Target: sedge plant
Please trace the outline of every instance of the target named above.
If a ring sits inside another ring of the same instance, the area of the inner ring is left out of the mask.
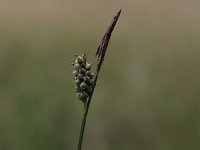
[[[101,67],[103,63],[107,47],[108,47],[109,41],[113,30],[117,22],[121,12],[121,10],[119,10],[115,16],[114,16],[112,21],[105,33],[102,39],[100,44],[97,49],[96,54],[97,60],[97,64],[95,73],[91,71],[92,69],[91,65],[88,61],[85,52],[81,55],[75,55],[75,59],[72,64],[74,68],[73,74],[75,86],[74,87],[76,91],[79,100],[83,102],[84,105],[83,110],[82,122],[81,125],[79,138],[78,143],[78,150],[82,150],[82,144],[85,128],[88,112],[94,91],[97,81]]]

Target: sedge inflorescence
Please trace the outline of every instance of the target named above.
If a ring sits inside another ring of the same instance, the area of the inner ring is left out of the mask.
[[[84,101],[82,102],[87,102],[88,97],[91,95],[93,86],[94,84],[95,78],[95,74],[91,72],[91,64],[89,63],[88,62],[85,54],[81,54],[83,55],[75,55],[76,57],[72,65],[74,66],[74,71],[72,72],[73,74],[75,85],[75,89],[79,100]]]

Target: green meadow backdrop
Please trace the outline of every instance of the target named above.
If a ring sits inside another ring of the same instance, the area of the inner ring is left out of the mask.
[[[84,0],[26,0],[0,0],[0,150],[76,150],[82,113],[82,103],[78,101],[73,88],[72,68],[70,64],[75,54],[86,53],[94,68],[96,60],[94,56],[98,45],[104,33],[112,18],[118,10],[123,9],[118,23],[113,33],[95,91],[89,112],[83,144],[83,150],[195,150],[200,149],[200,16],[200,1],[176,0],[171,1],[157,0]]]

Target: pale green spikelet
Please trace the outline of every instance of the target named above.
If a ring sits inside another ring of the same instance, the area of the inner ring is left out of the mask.
[[[85,101],[86,103],[88,98],[91,94],[95,79],[95,74],[91,72],[91,64],[89,63],[88,62],[85,54],[81,54],[83,55],[75,55],[76,57],[73,63],[72,64],[74,67],[74,71],[72,72],[74,79],[75,87],[78,98],[80,100],[85,103]]]

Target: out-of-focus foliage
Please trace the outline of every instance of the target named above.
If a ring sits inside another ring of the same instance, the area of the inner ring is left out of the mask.
[[[200,69],[200,16],[199,1],[181,1],[135,0],[102,1],[92,0],[87,1],[75,0],[42,0],[38,1],[12,0],[0,0],[0,150],[75,150],[77,145],[82,109],[82,103],[78,101],[74,90],[70,62],[74,58],[74,54],[86,53],[95,66],[94,54],[104,32],[114,14],[122,8],[122,14],[114,31],[98,81],[89,113],[84,140],[83,149],[90,150],[184,150],[200,148]]]

